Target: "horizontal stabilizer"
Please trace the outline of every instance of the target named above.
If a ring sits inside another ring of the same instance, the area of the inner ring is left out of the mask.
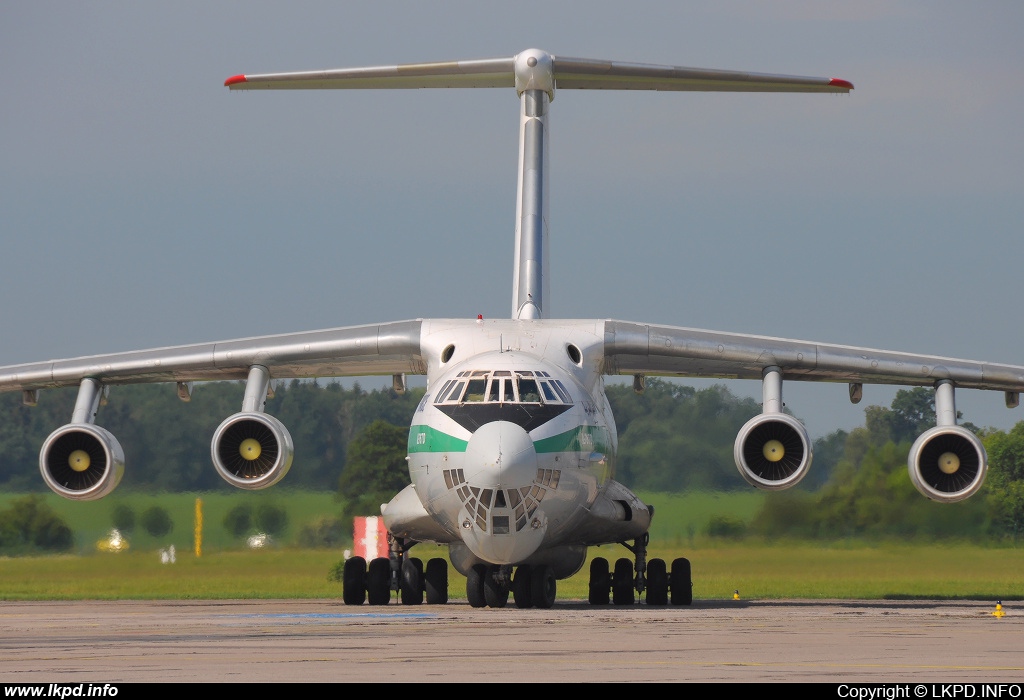
[[[852,83],[841,79],[740,72],[550,56],[534,49],[523,53],[548,56],[556,89],[570,89],[760,92],[819,92],[848,93],[853,87]],[[225,86],[232,90],[271,89],[336,89],[447,88],[465,87],[474,88],[515,87],[516,57],[506,58],[410,64],[283,73],[237,75],[225,80]]]

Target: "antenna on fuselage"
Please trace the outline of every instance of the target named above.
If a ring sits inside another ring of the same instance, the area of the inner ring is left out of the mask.
[[[549,297],[547,207],[547,113],[556,89],[597,89],[679,91],[782,92],[848,93],[854,85],[842,79],[779,75],[557,57],[537,49],[529,49],[510,58],[411,64],[315,71],[233,76],[224,82],[232,90],[261,89],[320,89],[514,87],[520,99],[520,126],[512,318],[537,319],[551,315],[546,306]]]

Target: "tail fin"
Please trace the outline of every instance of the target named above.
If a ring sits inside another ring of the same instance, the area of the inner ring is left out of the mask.
[[[518,183],[512,318],[542,318],[551,315],[545,304],[548,298],[547,163],[547,113],[556,89],[848,93],[854,86],[846,80],[627,63],[578,58],[559,58],[541,50],[529,49],[509,58],[411,64],[284,73],[237,75],[225,80],[225,86],[232,90],[274,89],[515,88],[521,102]]]

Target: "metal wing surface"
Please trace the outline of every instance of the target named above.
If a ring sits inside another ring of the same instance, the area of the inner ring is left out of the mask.
[[[787,380],[931,386],[938,380],[951,379],[956,387],[1013,392],[1024,391],[1024,366],[1012,365],[781,338],[609,320],[605,324],[605,374],[636,374],[693,377],[761,379],[765,368],[776,366]]]
[[[106,385],[119,384],[246,379],[251,365],[265,366],[273,378],[295,378],[400,374],[424,374],[427,368],[420,347],[420,319],[379,324],[338,328],[160,348],[0,367],[0,391],[32,390],[78,386],[84,378],[93,378]]]

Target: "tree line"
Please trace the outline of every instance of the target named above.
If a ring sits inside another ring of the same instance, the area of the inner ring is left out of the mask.
[[[939,536],[1019,538],[1024,532],[1024,421],[1008,432],[981,429],[966,421],[959,422],[980,435],[990,456],[990,474],[981,493],[959,504],[936,504],[919,495],[910,482],[905,461],[914,438],[935,423],[934,394],[927,388],[900,390],[889,407],[870,406],[865,409],[865,425],[848,432],[840,430],[814,441],[814,461],[809,476],[793,489],[767,494],[762,512],[750,524],[722,520],[714,524],[715,532],[810,537]],[[367,391],[360,386],[297,380],[278,386],[266,409],[289,427],[296,449],[294,465],[283,483],[296,488],[335,491],[341,495],[347,512],[372,512],[408,483],[405,456],[409,422],[425,390],[413,388],[401,395],[389,388]],[[762,409],[755,399],[737,397],[721,384],[703,389],[651,378],[641,395],[626,385],[608,385],[607,392],[619,431],[618,479],[635,490],[660,492],[723,491],[749,488],[733,463],[732,444],[741,426]],[[210,464],[209,440],[220,421],[240,409],[244,382],[217,382],[198,385],[191,403],[182,403],[171,385],[114,386],[96,421],[115,434],[125,450],[126,468],[121,488],[166,491],[230,490]],[[45,489],[38,471],[38,450],[48,434],[70,418],[76,394],[74,390],[41,391],[37,407],[22,406],[19,394],[0,394],[0,486],[9,491],[39,492]]]

